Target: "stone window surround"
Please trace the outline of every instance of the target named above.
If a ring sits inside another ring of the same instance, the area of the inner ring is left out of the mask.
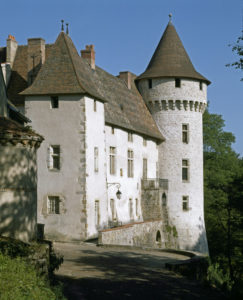
[[[189,124],[187,123],[183,123],[182,126],[182,141],[184,144],[188,144],[189,142]]]
[[[182,210],[185,211],[189,211],[189,196],[185,195],[187,196],[183,195],[185,196],[182,196]]]
[[[190,164],[189,163],[189,159],[183,158],[182,161],[182,181],[185,182],[189,182],[189,168]]]
[[[61,167],[61,149],[60,145],[49,145],[48,150],[48,167],[49,171],[60,171]]]
[[[128,149],[127,154],[127,172],[128,178],[133,178],[134,176],[134,153],[132,149]]]

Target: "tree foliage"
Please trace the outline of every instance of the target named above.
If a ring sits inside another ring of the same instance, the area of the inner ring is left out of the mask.
[[[224,272],[228,274],[231,282],[230,286],[236,286],[237,282],[242,281],[243,263],[243,170],[243,160],[232,150],[232,144],[235,140],[233,133],[223,131],[224,121],[220,115],[210,114],[207,110],[204,115],[204,173],[205,203],[205,218],[210,254],[212,261],[220,265]]]

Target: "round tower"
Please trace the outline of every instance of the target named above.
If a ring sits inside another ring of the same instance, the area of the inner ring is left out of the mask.
[[[207,104],[207,85],[211,83],[198,72],[194,68],[173,25],[170,20],[157,47],[145,72],[140,75],[136,80],[138,88],[144,99],[157,125],[165,139],[165,141],[159,145],[159,178],[168,179],[169,185],[167,200],[167,207],[169,218],[169,223],[176,228],[176,235],[178,235],[178,243],[180,248],[207,253],[208,251],[204,220],[203,166],[203,146],[202,123],[202,115]]]

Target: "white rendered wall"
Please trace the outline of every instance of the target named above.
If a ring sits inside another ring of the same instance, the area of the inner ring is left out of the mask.
[[[61,240],[80,240],[85,234],[81,229],[81,206],[82,202],[81,195],[81,185],[84,184],[80,169],[80,161],[82,157],[81,151],[84,150],[84,142],[82,138],[84,131],[80,124],[84,116],[84,112],[82,112],[81,105],[84,105],[84,99],[80,96],[67,95],[69,96],[59,96],[59,108],[53,109],[51,107],[50,97],[46,96],[32,96],[26,97],[25,106],[26,114],[32,121],[31,125],[35,130],[45,138],[41,146],[38,150],[37,160],[38,172],[38,223],[45,223],[45,234],[46,238]],[[49,170],[47,165],[48,157],[48,147],[51,145],[60,145],[61,153],[61,167],[59,171]],[[60,214],[48,214],[47,209],[47,196],[59,196],[61,200]]]
[[[167,201],[169,214],[169,218],[176,227],[178,234],[180,249],[189,249],[202,252],[208,252],[204,221],[204,217],[203,174],[203,148],[202,125],[202,114],[205,108],[206,102],[207,86],[203,82],[203,89],[199,90],[199,82],[187,79],[181,79],[181,88],[175,88],[175,81],[173,77],[168,79],[153,79],[153,89],[148,89],[148,80],[143,80],[139,82],[139,89],[145,100],[160,130],[166,141],[160,144],[159,149],[159,177],[169,179],[169,184],[168,197]],[[189,178],[188,182],[182,182],[182,159],[189,159]],[[189,124],[189,143],[187,144],[182,142],[182,124]],[[189,211],[183,211],[182,206],[182,196],[189,196]]]
[[[148,168],[147,178],[156,178],[156,163],[158,160],[158,151],[156,143],[151,140],[147,140],[147,146],[143,146],[143,137],[133,133],[133,142],[128,142],[128,132],[118,128],[114,128],[114,134],[112,134],[112,126],[105,126],[106,138],[106,158],[107,162],[108,204],[108,208],[109,220],[112,220],[111,216],[110,199],[114,199],[115,203],[117,218],[118,221],[124,223],[130,223],[134,221],[142,220],[141,203],[141,180],[143,176],[143,158],[147,158]],[[109,159],[110,151],[110,147],[116,147],[116,175],[110,175],[110,164]],[[134,156],[134,176],[131,178],[128,177],[128,172],[127,168],[128,164],[127,159],[127,154],[128,150],[133,150]],[[117,188],[116,185],[111,185],[111,183],[121,183],[120,191],[122,192],[122,196],[120,200],[116,197]],[[133,215],[131,220],[129,213],[129,199],[132,199],[133,205]],[[138,199],[138,213],[136,216],[136,199]],[[122,177],[120,172],[122,168]]]
[[[108,220],[107,198],[106,185],[106,165],[105,142],[105,131],[104,108],[104,103],[96,101],[96,111],[94,111],[94,100],[85,96],[85,105],[86,127],[85,133],[86,137],[85,139],[86,143],[86,197],[87,205],[86,203],[87,217],[87,238],[89,238],[98,235],[98,229],[101,229],[107,226]],[[99,201],[99,225],[96,227],[95,220],[95,201]],[[95,171],[94,164],[94,147],[98,147],[98,171]]]

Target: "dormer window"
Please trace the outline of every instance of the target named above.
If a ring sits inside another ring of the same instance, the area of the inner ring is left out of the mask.
[[[54,109],[59,107],[59,101],[58,96],[52,96],[51,99],[51,108]]]
[[[149,89],[152,89],[152,79],[148,79],[148,85]]]
[[[201,91],[203,89],[203,85],[201,80],[199,83],[199,87]]]
[[[181,86],[181,79],[179,78],[175,78],[175,86],[176,88],[180,88]]]

